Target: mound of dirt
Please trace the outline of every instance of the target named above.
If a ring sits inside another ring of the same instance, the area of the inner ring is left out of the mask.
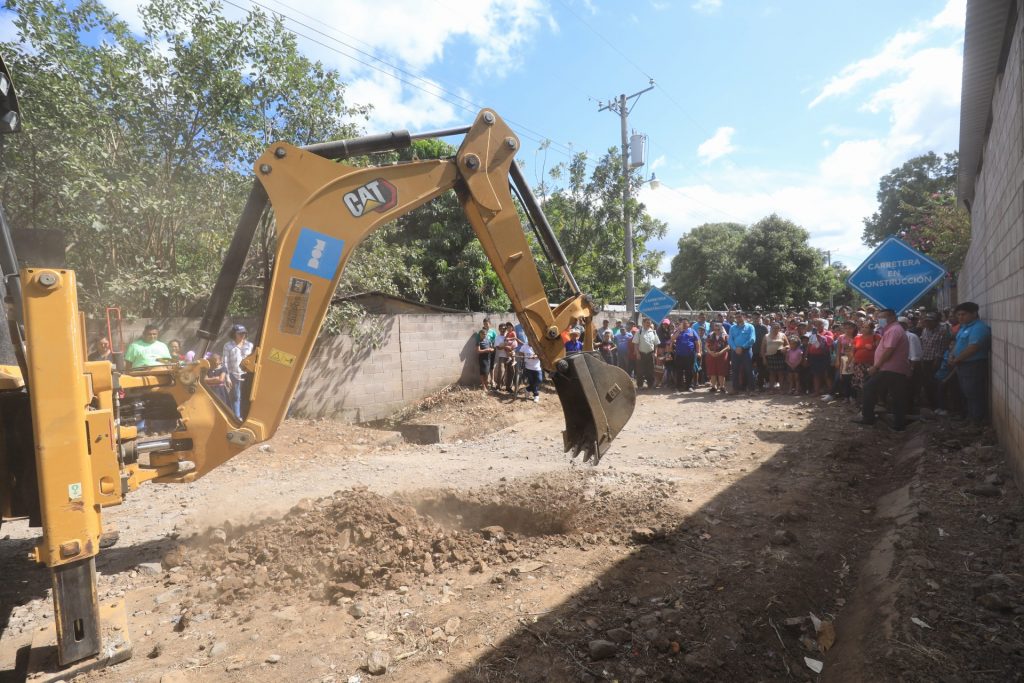
[[[447,526],[476,528],[494,523],[524,536],[585,534],[615,543],[622,543],[632,538],[637,527],[657,529],[671,524],[674,517],[666,503],[675,492],[675,485],[670,479],[583,469],[577,469],[529,479],[504,482],[469,490],[427,490],[401,496],[400,500]]]
[[[627,496],[614,481],[626,475],[573,472],[496,485],[466,492],[432,490],[392,499],[361,489],[339,491],[329,498],[301,500],[284,518],[249,527],[220,526],[194,538],[165,558],[165,565],[180,565],[193,575],[194,597],[228,604],[266,592],[309,595],[313,600],[337,603],[366,591],[392,590],[416,585],[427,577],[461,567],[475,572],[529,558],[554,545],[657,540],[660,533],[658,524],[668,518],[664,503],[674,486],[666,481],[647,480]]]
[[[539,403],[527,400],[525,394],[514,397],[504,392],[481,391],[480,389],[452,385],[426,398],[415,405],[375,425],[385,429],[395,429],[402,424],[445,424],[445,440],[473,439],[485,434],[494,432],[527,419],[536,419],[540,416],[557,415],[560,411],[560,405],[554,391],[550,386],[542,387],[543,400]]]

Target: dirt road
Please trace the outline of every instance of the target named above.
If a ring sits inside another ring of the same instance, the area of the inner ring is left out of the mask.
[[[431,446],[406,445],[387,432],[326,422],[289,422],[264,452],[254,449],[190,487],[149,486],[106,516],[122,532],[119,545],[99,556],[101,598],[126,598],[136,656],[115,669],[86,676],[88,681],[314,681],[841,680],[1019,680],[1024,647],[1020,632],[1024,508],[990,436],[930,423],[896,436],[882,428],[858,431],[845,407],[790,396],[720,397],[702,392],[641,394],[635,415],[598,468],[571,466],[560,451],[561,410],[553,393],[539,403],[516,403],[466,390],[437,399],[416,420],[446,422],[454,442]],[[22,525],[8,524],[1,541],[0,680],[17,680],[17,658],[33,629],[50,618],[45,575],[23,560],[34,533]]]

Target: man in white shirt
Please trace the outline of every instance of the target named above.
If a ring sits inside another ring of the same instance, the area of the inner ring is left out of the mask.
[[[247,340],[247,330],[242,324],[234,324],[231,329],[231,340],[226,343],[223,348],[223,362],[230,378],[231,385],[229,391],[230,405],[237,419],[242,420],[241,408],[242,384],[245,373],[240,363],[253,352],[253,344]]]
[[[518,349],[518,353],[522,354],[524,359],[524,371],[527,381],[527,385],[528,391],[532,394],[534,402],[539,402],[539,388],[542,381],[542,376],[541,363],[539,358],[528,342],[519,345]]]
[[[638,389],[642,389],[642,385],[646,379],[648,388],[655,388],[654,355],[660,341],[651,319],[644,317],[643,322],[643,328],[632,338],[632,343],[636,345],[637,355],[636,381]]]

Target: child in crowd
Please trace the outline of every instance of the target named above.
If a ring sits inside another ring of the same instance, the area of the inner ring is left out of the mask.
[[[602,357],[605,362],[611,365],[617,365],[617,345],[613,337],[613,333],[611,329],[605,329],[602,333],[600,341],[599,349]]]
[[[504,338],[501,341],[503,346],[504,356],[502,360],[504,366],[502,371],[503,387],[510,392],[514,391],[513,383],[515,374],[516,355],[516,351],[519,346],[519,342],[513,323],[506,323]]]
[[[786,354],[786,363],[788,372],[790,392],[793,396],[798,394],[800,385],[800,374],[804,359],[804,351],[800,343],[799,337],[794,336],[789,337],[789,348]]]
[[[222,362],[220,354],[215,353],[211,353],[209,357],[210,368],[203,379],[203,384],[207,386],[212,394],[222,402],[225,406],[229,405],[228,389],[230,385],[230,379],[226,369]]]
[[[582,343],[579,339],[581,334],[577,328],[571,328],[569,331],[569,340],[565,342],[564,346],[565,348],[566,354],[570,354],[581,353],[583,349]]]
[[[855,346],[854,345],[857,332],[857,324],[852,321],[847,321],[842,324],[843,332],[836,341],[836,354],[835,367],[838,379],[838,389],[836,393],[837,397],[845,400],[849,403],[853,403],[854,399],[853,376]]]
[[[489,333],[489,329],[483,328],[478,332],[478,344],[477,346],[479,369],[481,377],[481,389],[485,391],[489,389],[494,349]]]

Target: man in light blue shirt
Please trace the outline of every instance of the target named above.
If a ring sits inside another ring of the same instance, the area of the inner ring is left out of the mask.
[[[613,337],[617,346],[617,362],[619,367],[632,374],[632,368],[629,367],[629,346],[633,336],[626,323],[620,322],[618,330]]]
[[[707,320],[704,312],[699,312],[696,320],[691,325],[691,329],[693,329],[696,334],[700,335],[702,328],[705,336],[711,333],[711,324]]]
[[[731,359],[733,394],[738,394],[742,387],[749,394],[754,390],[754,382],[751,350],[756,341],[756,331],[753,325],[747,322],[742,312],[736,312],[735,317],[735,322],[730,328],[728,333]]]
[[[954,310],[960,325],[952,354],[948,362],[949,368],[956,371],[960,387],[965,399],[968,415],[972,423],[979,425],[983,424],[987,411],[988,356],[991,343],[991,331],[988,325],[980,320],[978,303],[970,302],[962,302]]]

